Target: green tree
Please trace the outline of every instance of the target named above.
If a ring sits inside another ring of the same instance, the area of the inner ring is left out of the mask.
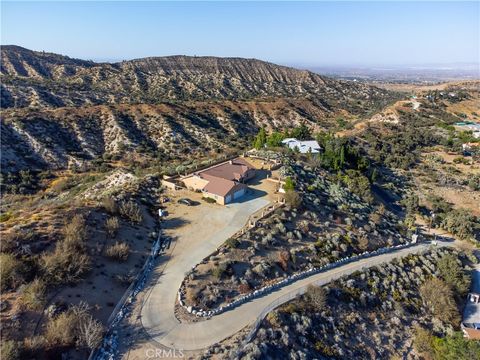
[[[434,337],[430,331],[419,326],[415,328],[415,335],[413,344],[415,349],[419,354],[424,355],[428,355],[432,354],[433,350],[433,341]]]
[[[340,168],[344,168],[343,167],[345,163],[345,148],[343,145],[340,150],[340,155],[339,164]]]
[[[373,197],[370,188],[370,183],[368,178],[360,173],[359,171],[351,169],[346,170],[346,174],[342,177],[342,181],[346,184],[350,191],[357,195],[369,203],[373,201]]]
[[[254,141],[253,145],[255,149],[259,150],[263,148],[265,146],[266,142],[266,132],[264,128],[261,128],[257,134]]]
[[[273,133],[269,135],[266,140],[266,143],[268,147],[278,147],[282,145],[282,140],[284,139],[284,135],[282,133],[278,132],[271,132]]]
[[[283,185],[283,189],[286,191],[294,190],[295,188],[295,184],[293,180],[289,177],[288,176],[285,180],[285,184]]]
[[[410,194],[402,200],[402,204],[405,206],[407,214],[412,215],[418,212],[419,208],[419,199],[417,195],[413,194]]]
[[[464,338],[462,332],[457,332],[452,336],[447,336],[443,338],[434,337],[432,342],[433,348],[433,356],[435,360],[470,360],[479,358],[480,350],[480,341],[476,340],[469,340]]]
[[[478,226],[478,222],[477,218],[466,209],[454,209],[446,214],[444,219],[441,224],[442,228],[456,235],[462,239],[467,240],[474,236],[474,229]]]
[[[300,126],[294,128],[290,133],[291,137],[295,138],[299,140],[306,140],[312,137],[309,129],[303,122],[300,125]]]
[[[456,256],[452,254],[447,254],[441,258],[438,262],[438,267],[439,273],[443,280],[458,294],[462,296],[466,295],[470,286],[471,279],[464,271],[460,264],[459,264]]]

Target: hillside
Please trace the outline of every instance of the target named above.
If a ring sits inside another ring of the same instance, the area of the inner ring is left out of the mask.
[[[129,150],[165,160],[187,153],[202,153],[243,146],[261,126],[283,129],[292,127],[304,122],[314,129],[324,128],[339,116],[352,119],[363,118],[379,110],[396,98],[397,94],[371,86],[329,79],[307,71],[302,71],[252,59],[178,56],[147,58],[112,64],[80,60],[56,54],[32,51],[16,46],[3,46],[1,59],[2,101],[2,171],[17,171],[24,168],[35,169],[61,169],[73,164],[80,165],[85,161],[104,156],[122,157]]]
[[[17,46],[3,46],[1,52],[2,102],[3,107],[21,107],[32,106],[49,107],[76,106],[94,104],[145,103],[153,104],[169,100],[232,99],[250,99],[256,97],[313,97],[322,100],[326,107],[334,108],[340,105],[345,108],[355,107],[354,101],[363,100],[370,106],[389,97],[388,92],[375,87],[333,80],[307,71],[298,70],[252,59],[178,56],[160,57],[153,57],[115,63],[96,63],[88,61],[78,60],[55,54],[31,51]]]
[[[94,106],[75,108],[70,107],[54,109],[12,109],[4,111],[2,115],[2,168],[6,171],[15,171],[23,168],[36,169],[60,169],[100,157],[111,156],[122,157],[130,152],[134,152],[166,161],[173,158],[180,159],[186,156],[205,154],[211,151],[218,152],[247,145],[246,141],[257,131],[260,126],[275,127],[293,126],[305,122],[316,128],[316,120],[324,117],[327,111],[324,107],[309,100],[295,99],[278,99],[273,101],[263,102],[246,102],[224,101],[220,103],[198,102],[151,105],[146,104],[126,105]]]

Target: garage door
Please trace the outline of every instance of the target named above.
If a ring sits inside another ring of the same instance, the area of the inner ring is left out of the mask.
[[[234,199],[238,199],[239,198],[245,194],[245,189],[242,189],[234,193]]]

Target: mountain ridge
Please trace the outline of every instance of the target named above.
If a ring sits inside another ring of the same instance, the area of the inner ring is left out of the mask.
[[[62,169],[87,163],[98,158],[121,158],[133,153],[164,161],[186,157],[184,151],[193,156],[215,151],[225,151],[233,147],[244,148],[260,127],[283,130],[305,123],[314,131],[327,128],[338,117],[353,119],[365,118],[397,98],[395,93],[367,85],[335,80],[303,70],[298,70],[254,59],[180,56],[143,58],[113,64],[74,59],[52,53],[42,53],[15,46],[1,48],[1,81],[2,171],[17,171],[21,169]]]
[[[317,97],[327,102],[335,102],[339,100],[351,98],[368,102],[390,97],[389,93],[382,89],[366,85],[334,80],[305,70],[300,70],[255,59],[209,57],[192,57],[180,55],[165,57],[150,57],[113,63],[96,63],[91,61],[76,59],[52,53],[42,53],[15,46],[3,46],[1,50],[2,104],[3,108],[16,107],[54,107],[130,103],[147,103],[154,104],[166,101],[242,99],[277,97]]]

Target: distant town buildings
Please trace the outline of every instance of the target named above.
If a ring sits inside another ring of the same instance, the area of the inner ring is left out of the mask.
[[[282,141],[282,144],[288,147],[293,150],[298,150],[299,152],[303,154],[310,153],[319,153],[321,149],[321,148],[317,141],[312,140],[304,141],[298,140],[294,138],[287,138]]]

